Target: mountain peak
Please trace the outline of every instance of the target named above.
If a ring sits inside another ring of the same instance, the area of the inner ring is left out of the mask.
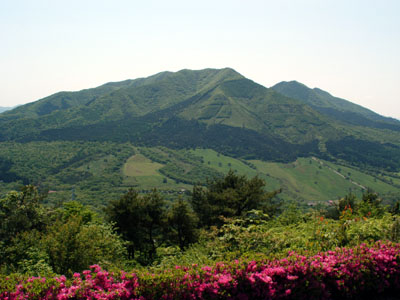
[[[294,81],[283,81],[271,87],[274,90],[288,97],[301,100],[309,97],[309,95],[312,90],[305,85],[297,81],[293,80]]]
[[[304,84],[295,80],[290,80],[292,81],[283,81],[275,85],[275,86],[273,87],[282,85],[291,86],[295,86],[309,88]]]

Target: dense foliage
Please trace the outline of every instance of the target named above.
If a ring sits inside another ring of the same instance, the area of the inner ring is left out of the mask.
[[[400,153],[399,151],[400,147],[392,144],[383,144],[375,142],[356,139],[352,137],[347,137],[337,141],[331,141],[327,143],[327,150],[335,156],[356,165],[359,165],[365,167],[372,166],[372,167],[385,169],[389,171],[397,171],[400,167]],[[369,151],[362,151],[366,149]]]
[[[371,293],[392,293],[398,291],[400,278],[400,245],[400,230],[399,203],[391,208],[385,207],[380,196],[371,191],[366,191],[361,199],[352,194],[332,203],[327,209],[304,212],[293,206],[280,211],[272,200],[276,192],[265,192],[263,180],[257,177],[249,179],[231,172],[221,178],[216,178],[203,187],[193,187],[190,202],[180,197],[168,203],[157,190],[142,195],[133,189],[110,202],[104,212],[98,213],[76,201],[69,201],[57,206],[43,205],[43,197],[34,186],[26,186],[19,192],[10,192],[0,199],[0,231],[1,297],[11,299],[25,297],[43,299],[54,299],[95,297],[153,299],[163,297],[167,299],[228,299],[240,297],[244,299],[326,299],[359,298]],[[134,274],[128,274],[118,270],[135,268]],[[83,271],[98,263],[90,271]]]
[[[199,186],[195,186],[193,190],[191,202],[194,209],[200,219],[201,224],[204,226],[216,225],[221,223],[221,217],[239,217],[251,210],[256,209],[261,209],[272,215],[275,214],[279,204],[272,202],[272,198],[280,191],[266,193],[263,189],[265,182],[257,176],[249,180],[244,176],[238,176],[233,171],[229,171],[227,175],[223,178],[208,182],[206,190]]]

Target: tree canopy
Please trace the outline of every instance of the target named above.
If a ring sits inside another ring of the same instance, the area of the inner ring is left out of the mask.
[[[219,224],[219,217],[237,217],[253,209],[259,209],[271,215],[276,213],[279,205],[272,201],[273,197],[281,191],[279,190],[268,192],[264,191],[265,181],[257,176],[250,179],[243,175],[237,175],[231,169],[224,178],[217,178],[208,182],[206,188],[195,186],[193,189],[191,202],[194,209],[203,225],[207,226]]]

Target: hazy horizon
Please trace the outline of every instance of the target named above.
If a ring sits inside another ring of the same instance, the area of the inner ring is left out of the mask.
[[[398,17],[400,2],[392,0],[374,1],[319,1],[315,0],[251,1],[204,1],[200,2],[180,1],[148,1],[144,3],[136,1],[73,1],[65,2],[19,0],[0,4],[0,36],[2,43],[0,50],[0,81],[0,106],[12,106],[35,101],[60,91],[74,91],[98,86],[107,82],[145,77],[164,71],[178,71],[182,69],[195,69],[231,67],[244,76],[269,88],[278,82],[295,80],[312,88],[317,87],[334,95],[365,107],[382,115],[400,119],[399,93],[400,63],[400,21]]]

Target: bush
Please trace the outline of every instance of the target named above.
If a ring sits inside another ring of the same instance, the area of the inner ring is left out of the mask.
[[[124,272],[112,273],[103,270],[97,265],[92,266],[90,271],[84,271],[83,275],[76,273],[71,281],[62,276],[51,279],[34,277],[28,278],[9,277],[0,279],[0,299],[66,299],[71,298],[82,299],[249,299],[360,299],[396,295],[400,290],[400,245],[379,242],[370,247],[363,244],[353,248],[342,248],[310,256],[302,256],[291,251],[286,259],[265,261],[232,261],[228,263],[217,263],[212,266],[202,266],[194,265],[189,268],[180,266],[154,274],[146,272],[128,274]]]

